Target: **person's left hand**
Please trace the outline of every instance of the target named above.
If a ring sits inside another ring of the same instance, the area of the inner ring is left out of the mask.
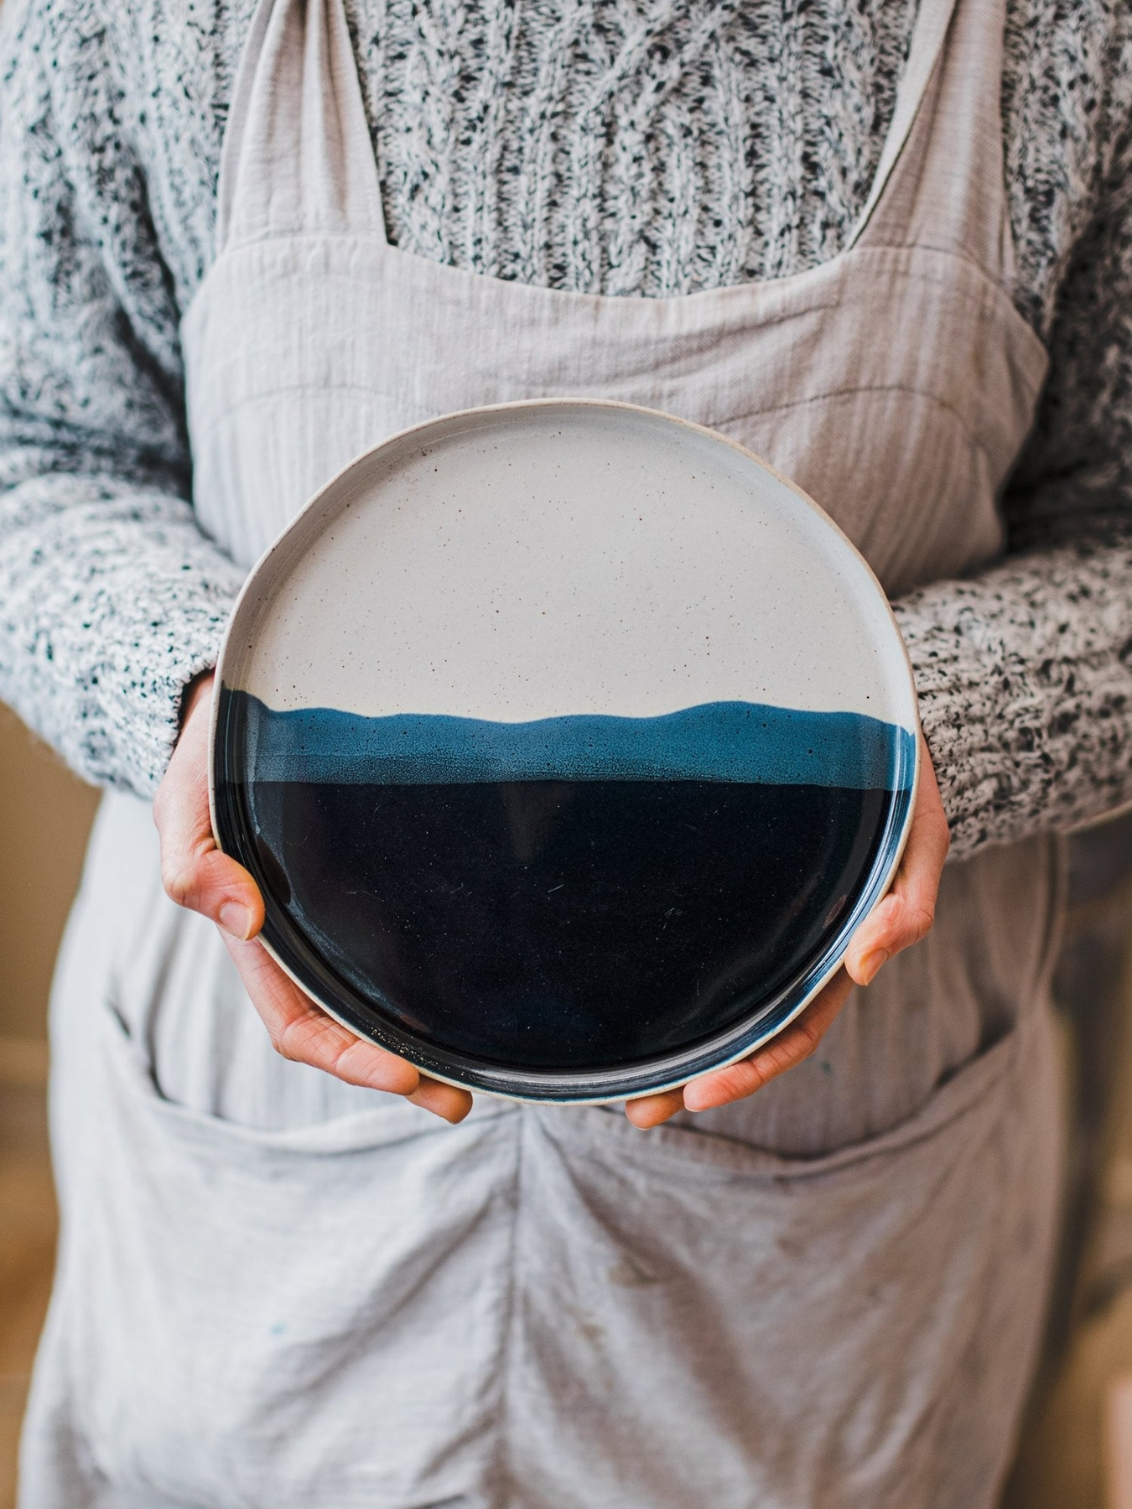
[[[626,1115],[635,1126],[644,1129],[659,1125],[680,1110],[700,1111],[715,1108],[747,1097],[813,1053],[855,985],[867,986],[890,957],[924,938],[932,926],[940,879],[949,844],[949,832],[930,756],[921,735],[921,772],[909,837],[892,887],[855,932],[841,968],[796,1020],[747,1059],[703,1075],[680,1088],[635,1099],[626,1104]]]
[[[201,676],[188,691],[182,730],[154,803],[154,819],[160,836],[163,885],[172,900],[216,923],[252,1003],[267,1029],[273,1047],[284,1058],[315,1067],[348,1083],[399,1096],[451,1123],[460,1122],[472,1107],[469,1091],[430,1079],[404,1060],[336,1022],[300,989],[267,952],[258,938],[265,918],[263,898],[250,872],[217,847],[211,824],[208,788],[209,718],[213,675]]]

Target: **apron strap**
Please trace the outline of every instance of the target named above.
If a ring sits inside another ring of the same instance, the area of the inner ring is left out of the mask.
[[[362,234],[385,238],[380,181],[342,0],[259,0],[240,62],[221,157],[218,198],[217,253],[238,244],[280,234]]]
[[[892,124],[870,197],[848,245],[899,247],[919,245],[957,252],[974,262],[996,282],[1010,290],[1016,268],[1006,195],[1001,116],[1001,93],[1005,0],[923,0]]]

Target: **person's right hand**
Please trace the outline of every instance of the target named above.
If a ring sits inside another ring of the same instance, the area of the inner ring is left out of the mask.
[[[211,825],[208,797],[209,708],[213,677],[208,675],[194,684],[188,697],[181,735],[154,802],[154,818],[160,836],[163,884],[172,900],[216,922],[248,993],[280,1055],[323,1070],[347,1082],[399,1095],[452,1123],[462,1120],[473,1104],[470,1092],[425,1077],[406,1061],[349,1031],[320,1009],[271,958],[257,938],[264,921],[263,899],[250,873],[216,846]]]

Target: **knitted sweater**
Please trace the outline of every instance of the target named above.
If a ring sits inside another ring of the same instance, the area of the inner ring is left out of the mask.
[[[225,115],[252,0],[5,0],[0,38],[0,693],[88,779],[152,794],[173,748],[184,684],[213,661],[241,573],[200,530],[193,514],[177,324],[212,259],[217,172]],[[347,0],[392,240],[410,251],[484,274],[575,290],[647,298],[796,273],[836,254],[869,193],[916,16],[913,0]],[[1004,499],[1010,545],[1004,561],[963,582],[938,582],[897,603],[957,853],[1098,816],[1132,796],[1132,9],[1118,0],[1009,0],[1002,105],[1010,211],[1020,264],[1015,303],[1051,351],[1052,366],[1037,425]]]

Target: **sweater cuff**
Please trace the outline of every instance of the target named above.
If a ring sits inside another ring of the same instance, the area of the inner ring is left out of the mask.
[[[196,578],[192,600],[169,604],[160,618],[149,617],[135,632],[121,638],[110,674],[119,694],[108,702],[114,711],[110,727],[102,731],[92,724],[86,731],[88,741],[82,755],[83,763],[98,769],[101,762],[99,746],[106,738],[118,755],[112,762],[111,785],[127,787],[145,798],[153,797],[168,765],[180,733],[185,689],[197,676],[215,667],[231,610],[239,591],[241,573],[234,568],[220,580]]]

